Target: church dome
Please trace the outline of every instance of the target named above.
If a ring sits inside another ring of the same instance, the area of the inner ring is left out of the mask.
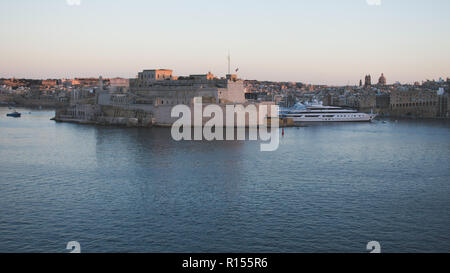
[[[378,83],[381,85],[386,85],[386,79],[383,73],[382,73],[379,79]]]

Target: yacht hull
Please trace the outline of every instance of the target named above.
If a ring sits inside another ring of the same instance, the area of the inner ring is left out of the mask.
[[[321,116],[317,117],[292,117],[293,121],[297,123],[304,122],[370,122],[376,117],[373,115],[361,114],[363,115],[359,115],[356,117],[325,117]],[[291,117],[287,116],[285,117],[289,118]]]
[[[370,122],[377,116],[374,114],[361,113],[356,110],[340,108],[341,107],[334,107],[317,106],[313,107],[309,107],[305,110],[292,110],[284,111],[280,113],[280,117],[292,119],[295,123],[314,122]]]

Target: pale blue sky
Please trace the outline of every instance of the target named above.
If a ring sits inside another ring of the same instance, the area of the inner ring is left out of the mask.
[[[383,71],[390,82],[398,81],[405,82],[450,76],[450,0],[381,0],[381,6],[369,6],[366,0],[279,0],[275,1],[257,0],[184,0],[162,1],[140,0],[81,0],[81,6],[69,6],[66,0],[0,0],[0,77],[27,77],[40,78],[98,76],[110,77],[115,76],[134,77],[139,70],[150,68],[171,68],[178,75],[212,72],[220,76],[225,74],[227,69],[226,52],[231,51],[233,68],[239,67],[241,78],[264,80],[291,81],[331,84],[355,84],[368,73],[377,78]]]

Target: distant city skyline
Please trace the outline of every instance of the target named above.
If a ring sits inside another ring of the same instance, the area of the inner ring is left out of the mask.
[[[333,85],[357,85],[369,73],[372,77],[372,83],[376,83],[383,72],[389,85],[397,81],[404,83],[450,77],[450,38],[448,34],[450,27],[450,1],[444,0],[423,1],[413,0],[360,0],[276,1],[207,1],[203,0],[191,1],[174,0],[169,6],[165,2],[137,0],[122,1],[90,0],[69,0],[15,1],[5,0],[0,3],[0,65],[0,77],[33,78],[37,79],[87,77],[135,77],[142,69],[163,68],[173,69],[176,76],[211,72],[218,76],[224,76],[228,71],[227,55],[231,52],[231,70],[239,69],[239,77],[250,80],[287,81]]]

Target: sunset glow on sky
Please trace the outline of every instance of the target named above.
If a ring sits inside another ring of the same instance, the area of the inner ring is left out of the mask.
[[[246,79],[285,81],[297,81],[318,84],[357,84],[367,73],[376,78],[383,72],[390,83],[395,81],[410,82],[450,76],[450,0],[384,0],[380,1],[354,0],[275,1],[249,0],[208,1],[204,0],[183,1],[111,0],[1,0],[0,5],[0,77],[52,78],[97,76],[112,77],[134,77],[139,70],[151,68],[169,68],[174,70],[174,74],[181,75],[212,72],[220,77],[227,72],[227,53],[231,52],[232,69],[239,67],[239,77]]]

